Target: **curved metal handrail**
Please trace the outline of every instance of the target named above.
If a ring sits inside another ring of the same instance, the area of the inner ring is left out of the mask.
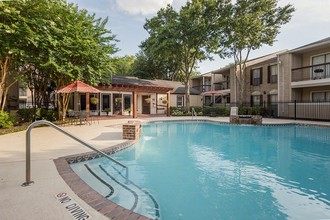
[[[87,143],[73,135],[54,124],[48,121],[44,120],[38,120],[40,121],[36,121],[29,125],[26,132],[26,182],[23,183],[22,186],[26,186],[30,185],[34,183],[31,179],[31,136],[30,134],[32,129],[36,126],[42,124],[48,125],[54,128],[64,134],[70,137],[83,145],[100,154],[110,160],[116,163],[126,169],[126,179],[128,183],[128,176],[129,170],[128,172],[128,167],[123,164],[120,162],[110,157],[110,156]]]

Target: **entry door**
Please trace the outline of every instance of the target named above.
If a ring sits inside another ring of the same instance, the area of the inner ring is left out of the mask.
[[[142,114],[150,114],[150,102],[147,102],[146,99],[149,99],[150,101],[150,96],[142,96]]]
[[[84,111],[85,109],[86,111],[86,95],[85,94],[81,94],[80,97],[80,110]]]

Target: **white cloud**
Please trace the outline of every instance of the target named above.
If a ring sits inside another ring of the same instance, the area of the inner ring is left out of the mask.
[[[174,0],[116,0],[117,6],[118,4],[119,9],[127,12],[130,14],[137,14],[148,15],[156,13],[160,8],[164,7],[168,4],[172,4]]]

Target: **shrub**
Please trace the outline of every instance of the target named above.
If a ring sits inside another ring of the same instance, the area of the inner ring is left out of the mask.
[[[38,108],[35,110],[32,108],[28,108],[30,109],[19,109],[17,112],[18,117],[19,115],[20,121],[21,122],[31,122],[34,120],[34,113],[36,114],[35,118],[38,120],[47,120],[52,122],[58,120],[58,115],[56,111],[52,110],[45,110],[47,109]]]
[[[260,115],[265,116],[266,114],[267,113],[265,108],[260,106],[255,106],[251,107],[241,106],[238,111],[239,115]]]
[[[201,106],[193,106],[190,108],[190,112],[192,112],[192,109],[193,107],[196,113],[201,112],[203,111],[203,107]]]
[[[58,115],[57,111],[52,110],[40,109],[40,115],[37,114],[37,119],[47,120],[52,122],[58,120]]]
[[[223,116],[229,116],[230,114],[230,109],[226,107],[220,106],[213,107],[207,106],[205,106],[204,109],[204,115],[213,115],[225,117]]]
[[[0,111],[0,128],[10,128],[14,126],[15,122],[14,117],[12,116],[8,113],[4,111]]]
[[[19,109],[17,112],[17,114],[19,118],[20,122],[32,122],[34,118],[34,109],[32,108],[29,108],[25,109]]]

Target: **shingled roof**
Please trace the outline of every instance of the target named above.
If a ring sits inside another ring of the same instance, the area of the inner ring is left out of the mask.
[[[112,78],[112,85],[115,86],[123,85],[124,86],[131,86],[148,87],[169,88],[171,89],[171,93],[174,94],[185,94],[185,87],[183,83],[175,81],[163,80],[153,80],[141,79],[136,77],[126,76],[122,76],[114,75]],[[199,95],[200,93],[199,91],[193,88],[190,88],[190,94],[195,95]]]

